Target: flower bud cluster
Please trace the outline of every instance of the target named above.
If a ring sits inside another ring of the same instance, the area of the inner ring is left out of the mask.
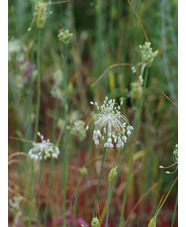
[[[65,44],[69,43],[73,35],[74,34],[70,33],[68,29],[64,31],[60,31],[58,35],[58,37],[59,41],[60,41],[64,44]]]
[[[95,216],[92,220],[91,225],[91,227],[100,227],[98,218],[96,217]]]
[[[145,63],[147,66],[151,64],[156,56],[157,56],[158,52],[158,50],[157,50],[154,52],[152,51],[151,44],[150,42],[144,42],[146,43],[142,46],[143,45],[139,45],[139,46],[141,53],[142,59],[142,63]]]
[[[127,141],[133,130],[133,128],[129,123],[127,119],[124,115],[121,114],[121,107],[123,103],[123,101],[121,101],[119,106],[116,102],[115,99],[112,99],[108,100],[108,97],[106,97],[102,106],[98,106],[98,104],[91,101],[90,104],[95,105],[97,109],[97,114],[93,117],[95,126],[95,128],[93,132],[93,138],[95,145],[98,145],[100,141],[106,139],[106,142],[104,143],[104,147],[113,148],[115,143],[116,148],[119,149],[124,147],[124,145]],[[89,126],[85,127],[88,131]]]
[[[85,122],[81,120],[77,120],[75,121],[70,125],[72,126],[68,126],[68,130],[69,129],[71,134],[78,136],[79,139],[82,140],[86,137]]]
[[[43,157],[45,159],[50,158],[55,158],[57,159],[60,153],[59,148],[57,147],[52,143],[51,143],[49,139],[45,140],[44,139],[43,135],[40,134],[40,132],[38,132],[38,136],[40,137],[42,142],[40,143],[33,143],[33,148],[30,149],[28,153],[28,155],[32,158],[30,159],[38,160],[42,160]]]

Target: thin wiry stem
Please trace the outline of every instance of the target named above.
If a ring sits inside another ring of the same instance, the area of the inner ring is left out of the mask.
[[[41,162],[40,172],[39,179],[39,189],[38,193],[37,208],[37,227],[41,226],[39,225],[40,213],[40,195],[41,185],[42,177],[43,167],[44,157],[43,155]]]
[[[30,193],[29,191],[30,196],[30,200],[29,213],[29,217],[28,226],[31,227],[32,216],[33,202],[34,193],[33,188],[33,179],[34,169],[33,162],[32,160],[31,167],[30,182]]]
[[[178,191],[177,194],[175,205],[173,216],[172,223],[171,222],[171,227],[174,227],[174,225],[176,214],[178,202]]]
[[[47,225],[47,221],[48,209],[48,199],[50,191],[50,187],[52,176],[53,169],[54,161],[52,158],[50,161],[49,177],[47,188],[46,204],[46,205],[44,213],[44,227]]]
[[[38,35],[37,40],[38,38],[37,43],[38,41],[37,46],[37,100],[36,113],[35,126],[34,141],[36,141],[38,129],[39,119],[40,103],[40,32],[41,32],[39,28],[38,30]]]
[[[98,197],[99,189],[102,175],[103,165],[105,157],[106,152],[106,148],[105,146],[102,158],[101,168],[99,177],[97,189],[95,199],[94,207],[93,214],[92,218],[94,218],[96,212],[96,208]]]
[[[64,87],[65,93],[64,106],[64,110],[65,128],[65,142],[63,158],[63,227],[67,226],[66,225],[66,193],[67,175],[66,171],[67,159],[67,151],[68,135],[67,124],[68,120],[67,111],[68,107],[67,92],[67,47],[65,44],[64,49],[64,56],[65,60],[64,67]]]
[[[129,171],[127,176],[126,187],[125,187],[123,199],[121,212],[120,217],[120,222],[119,227],[121,227],[123,223],[124,218],[125,204],[126,204],[127,192],[129,181],[132,169],[133,161],[133,156],[136,149],[136,145],[138,137],[139,127],[139,125],[141,117],[142,110],[144,98],[144,91],[147,83],[148,69],[146,69],[145,78],[144,82],[143,93],[140,101],[138,120],[136,121],[135,132],[134,145],[133,150],[131,154],[130,162],[129,167]]]
[[[108,223],[109,209],[109,202],[110,194],[111,182],[109,182],[108,193],[107,205],[107,209],[106,222],[106,227],[107,227]]]

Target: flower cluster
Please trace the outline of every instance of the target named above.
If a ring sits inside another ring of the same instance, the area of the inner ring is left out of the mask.
[[[86,136],[86,131],[84,125],[85,127],[85,122],[81,120],[77,120],[75,121],[70,125],[72,126],[68,126],[68,130],[69,129],[71,134],[73,135],[77,135],[80,140],[83,140]]]
[[[38,132],[38,136],[39,136],[42,142],[40,143],[33,143],[33,148],[30,149],[28,155],[29,153],[30,158],[36,160],[41,160],[43,157],[44,159],[51,158],[55,158],[57,159],[60,153],[59,148],[57,147],[52,143],[51,143],[49,139],[45,140],[44,139],[43,135],[40,134],[40,132]]]
[[[158,50],[157,50],[154,52],[152,51],[151,44],[150,42],[144,42],[146,43],[142,46],[143,45],[139,45],[139,46],[141,53],[142,59],[142,63],[145,63],[147,66],[151,64],[156,56],[157,56],[158,52]]]
[[[115,99],[112,99],[108,100],[108,97],[106,97],[102,106],[98,106],[98,104],[91,101],[90,104],[95,105],[98,113],[93,117],[95,126],[95,128],[93,132],[93,138],[95,145],[99,145],[100,139],[104,140],[106,136],[106,142],[104,143],[104,147],[106,147],[113,148],[115,143],[117,149],[123,148],[128,139],[132,132],[133,128],[129,123],[127,119],[124,115],[121,114],[121,107],[123,103],[123,101],[121,101],[119,106],[116,102]],[[86,129],[88,130],[89,126],[87,125]]]
[[[9,204],[11,209],[15,214],[14,222],[13,226],[19,226],[20,224],[20,217],[22,216],[21,207],[21,203],[23,199],[21,196],[15,196],[11,199],[9,199]]]
[[[28,49],[27,48],[21,41],[14,38],[15,37],[10,37],[12,38],[8,41],[8,61],[11,62],[9,61],[15,62],[13,61],[18,62],[22,62],[24,60],[25,54],[24,52]]]
[[[94,217],[91,222],[91,227],[100,227],[98,218],[96,217]]]
[[[9,200],[10,207],[15,211],[15,212],[20,211],[20,204],[22,200],[22,197],[20,196],[14,196],[13,198]]]
[[[64,44],[65,44],[69,43],[73,35],[74,34],[70,33],[68,29],[64,31],[63,30],[59,32],[58,37],[59,41],[60,41]]]
[[[49,11],[47,7],[47,6],[51,4],[51,1],[50,1],[46,3],[45,4],[43,0],[32,0],[33,7],[32,5],[33,11],[33,19],[31,25],[28,29],[28,31],[30,31],[32,26],[33,22],[36,21],[36,27],[40,29],[44,27],[46,20],[47,16],[53,13],[51,12],[53,11]]]

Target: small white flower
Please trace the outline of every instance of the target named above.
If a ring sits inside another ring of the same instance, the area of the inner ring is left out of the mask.
[[[40,132],[37,132],[38,136],[40,137],[42,142],[40,143],[33,143],[33,147],[29,150],[28,155],[32,158],[30,159],[39,160],[37,159],[42,160],[43,157],[45,159],[50,158],[55,158],[57,159],[60,153],[59,148],[57,147],[52,143],[51,143],[49,139],[45,140],[44,139],[43,135],[40,134]]]
[[[123,148],[125,143],[127,142],[127,138],[131,135],[131,130],[132,132],[133,128],[129,123],[126,117],[122,114],[121,113],[121,107],[123,103],[123,101],[121,101],[119,106],[116,102],[115,99],[110,99],[109,101],[107,97],[106,97],[102,106],[98,106],[98,104],[91,101],[90,104],[95,105],[97,109],[97,114],[91,119],[94,119],[95,128],[93,132],[93,138],[95,145],[98,145],[100,139],[104,140],[104,133],[106,138],[107,136],[107,140],[104,144],[104,148],[105,147],[113,148],[115,143],[117,149]]]

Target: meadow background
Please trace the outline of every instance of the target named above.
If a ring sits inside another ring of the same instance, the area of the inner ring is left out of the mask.
[[[138,46],[146,41],[144,33],[137,18],[128,1],[115,0],[101,1],[82,1],[78,0],[56,4],[50,4],[47,8],[47,16],[45,24],[38,37],[38,29],[34,22],[30,32],[29,30],[33,16],[32,1],[8,0],[9,76],[8,84],[9,88],[8,101],[9,109],[9,201],[15,197],[22,197],[19,209],[13,209],[9,202],[9,226],[39,226],[59,226],[63,224],[63,214],[65,205],[67,226],[90,226],[103,151],[103,146],[95,146],[92,139],[93,124],[87,132],[84,128],[91,118],[95,109],[89,102],[94,101],[102,105],[105,96],[119,100],[120,96],[124,98],[124,105],[122,111],[133,125],[135,121],[135,115],[138,110],[137,105],[141,97],[140,91],[133,88],[132,83],[136,81],[136,75],[132,73],[131,66],[135,65],[140,59]],[[144,28],[153,49],[160,51],[148,71],[148,77],[138,137],[132,170],[129,183],[125,209],[126,226],[148,226],[149,221],[154,215],[162,196],[167,194],[177,174],[167,175],[164,170],[159,168],[159,165],[167,166],[173,164],[172,155],[175,146],[178,142],[178,109],[168,98],[177,104],[177,81],[178,74],[177,69],[178,51],[177,40],[178,20],[177,1],[135,0],[131,2]],[[114,182],[112,198],[111,197],[108,226],[119,226],[120,215],[132,149],[134,145],[134,139],[132,134],[130,141],[120,154],[117,162],[121,170]],[[40,141],[35,132],[36,128],[38,88],[38,74],[40,74],[40,103],[38,127],[38,131],[53,143],[58,145],[61,154],[57,160],[47,160],[36,165],[27,154],[32,146],[32,141]],[[108,188],[107,176],[115,161],[118,150],[108,150],[106,154],[98,200],[99,204],[96,212],[103,227],[105,225],[107,192]],[[157,226],[171,226],[177,195],[177,185],[175,185],[157,217]],[[73,35],[71,41],[65,47],[61,45],[57,36],[61,28],[68,29]],[[75,122],[85,122],[80,131],[73,128]],[[85,165],[89,173],[84,177],[79,170]],[[66,181],[66,199],[64,202],[64,177]],[[107,68],[104,75],[93,87],[93,84]],[[67,153],[64,173],[64,152],[65,148]],[[67,115],[65,111],[65,99],[68,104]],[[74,203],[70,197],[75,193],[76,197]],[[64,87],[67,83],[67,101]],[[136,204],[144,195],[143,200],[133,209]],[[109,70],[108,66],[119,64]],[[177,216],[173,226],[177,226]],[[145,194],[154,185],[154,189]],[[68,77],[65,83],[65,73]],[[120,63],[130,64],[125,66]]]

